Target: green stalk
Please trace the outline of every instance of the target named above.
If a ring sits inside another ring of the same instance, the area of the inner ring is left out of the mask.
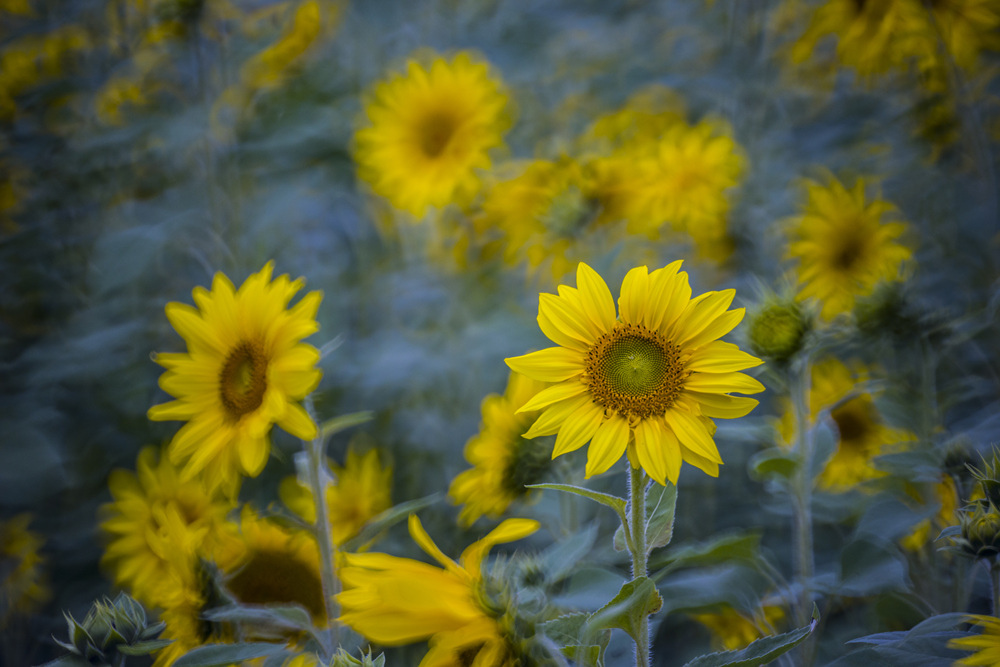
[[[812,480],[811,472],[812,462],[811,419],[808,393],[811,384],[809,358],[805,356],[798,361],[800,367],[791,369],[789,385],[794,412],[796,439],[795,444],[799,460],[792,486],[794,521],[795,577],[800,587],[797,615],[799,625],[804,625],[809,621],[812,601],[810,583],[814,575],[814,553],[811,508]]]
[[[994,561],[989,569],[992,594],[992,612],[994,617],[1000,617],[1000,564]]]
[[[632,540],[632,578],[644,577],[648,575],[646,532],[646,520],[645,489],[647,481],[645,473],[642,468],[637,469],[629,465],[630,474],[629,481],[630,529]],[[649,667],[651,656],[649,634],[649,619],[645,617],[639,627],[635,653],[636,667]]]

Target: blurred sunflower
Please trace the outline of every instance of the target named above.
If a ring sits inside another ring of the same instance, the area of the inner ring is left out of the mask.
[[[716,651],[730,651],[744,648],[754,641],[766,635],[774,633],[774,626],[785,618],[785,611],[782,607],[769,605],[762,607],[753,620],[730,606],[726,606],[715,612],[691,614],[691,618],[710,630],[712,637],[712,648]]]
[[[377,84],[365,108],[365,125],[355,133],[354,153],[360,179],[368,183],[377,194],[387,199],[392,205],[421,218],[430,207],[443,208],[451,202],[464,208],[481,189],[477,170],[491,167],[490,150],[502,145],[504,133],[511,123],[507,110],[508,99],[500,81],[492,74],[488,65],[467,52],[461,52],[450,60],[437,56],[427,68],[413,60],[408,61],[406,75],[396,74]]]
[[[199,478],[181,479],[178,471],[165,455],[160,455],[156,447],[147,446],[138,455],[135,473],[121,469],[112,471],[108,484],[114,501],[101,507],[104,519],[99,526],[109,540],[101,559],[101,564],[111,570],[116,585],[127,588],[136,599],[149,607],[163,607],[173,584],[172,573],[190,567],[183,550],[177,549],[178,533],[183,533],[185,542],[189,541],[205,553],[213,553],[227,540],[236,539],[235,533],[226,519],[227,513],[236,506],[230,499],[235,492],[224,493],[207,485]]]
[[[0,522],[0,595],[0,628],[5,628],[14,616],[26,616],[32,613],[48,600],[51,595],[44,570],[44,559],[40,553],[43,541],[39,535],[28,529],[33,517],[25,512]]]
[[[378,450],[372,449],[361,455],[351,446],[348,450],[344,467],[329,462],[335,481],[327,487],[326,500],[333,541],[338,546],[358,534],[367,522],[392,506],[391,500],[392,468],[380,466]],[[283,503],[293,512],[309,523],[314,523],[316,519],[316,510],[311,490],[293,475],[282,480],[279,492]]]
[[[806,183],[808,200],[801,216],[792,220],[788,257],[797,260],[797,274],[801,287],[799,298],[817,298],[822,305],[821,316],[827,320],[853,309],[856,297],[870,295],[881,281],[896,281],[903,277],[904,262],[912,257],[912,251],[895,240],[906,232],[906,224],[901,222],[882,222],[883,215],[895,211],[894,205],[880,199],[865,203],[865,182],[859,178],[852,189],[848,190],[832,176],[828,185],[812,181]]]
[[[920,551],[934,539],[945,527],[955,524],[958,520],[956,514],[959,508],[959,498],[953,477],[944,473],[941,478],[941,481],[933,486],[934,499],[939,503],[939,509],[936,515],[917,524],[911,532],[901,540],[901,546],[910,551]]]
[[[273,263],[269,262],[260,272],[250,275],[237,292],[227,276],[217,272],[210,292],[199,286],[192,293],[198,308],[171,301],[166,307],[167,318],[187,343],[188,353],[157,353],[156,362],[168,369],[158,380],[161,388],[178,399],[149,409],[150,420],[187,420],[168,447],[173,462],[186,461],[181,475],[187,479],[204,470],[207,484],[233,488],[241,475],[257,476],[264,467],[270,450],[269,431],[274,422],[300,439],[313,439],[318,428],[298,402],[318,385],[322,373],[315,366],[319,359],[318,349],[299,342],[320,328],[314,318],[322,296],[320,292],[309,292],[290,310],[287,305],[304,284],[303,278],[292,281],[285,274],[271,281]]]
[[[983,615],[969,615],[964,621],[981,627],[983,631],[980,635],[950,639],[947,647],[954,649],[973,652],[972,654],[953,663],[957,667],[961,666],[972,667],[992,667],[1000,664],[1000,619],[993,616]]]
[[[532,397],[544,389],[547,384],[512,372],[503,395],[491,394],[483,400],[480,432],[466,443],[464,454],[467,461],[475,467],[458,474],[452,481],[449,494],[454,503],[464,505],[458,519],[460,524],[467,527],[484,515],[494,519],[500,517],[514,501],[527,495],[529,491],[524,485],[538,483],[550,459],[548,450],[522,437],[536,416],[536,412],[518,413],[518,409]]]
[[[709,292],[692,299],[687,272],[679,272],[679,261],[649,274],[645,266],[632,269],[623,280],[617,319],[613,298],[604,280],[582,261],[577,270],[577,288],[559,286],[559,295],[540,294],[538,322],[544,334],[559,346],[505,360],[514,371],[553,385],[536,394],[519,412],[544,410],[524,437],[557,434],[552,458],[575,450],[592,440],[586,467],[587,478],[607,470],[627,451],[633,467],[642,467],[658,483],[676,483],[683,460],[716,477],[722,460],[713,439],[715,425],[711,418],[743,417],[758,404],[755,399],[730,396],[728,392],[757,393],[765,389],[757,380],[738,371],[759,365],[762,361],[717,338],[731,331],[742,319],[746,309],[728,310],[736,291]]]
[[[535,532],[539,525],[537,521],[522,519],[508,519],[480,540],[465,549],[458,563],[447,557],[429,537],[416,516],[410,515],[409,526],[411,536],[424,551],[441,565],[443,569],[419,561],[378,553],[342,554],[343,562],[339,572],[345,590],[336,597],[343,613],[339,620],[372,641],[386,645],[400,645],[429,639],[429,649],[419,666],[474,665],[478,667],[513,667],[521,663],[513,645],[506,637],[493,610],[484,607],[482,563],[493,545],[519,540]]]

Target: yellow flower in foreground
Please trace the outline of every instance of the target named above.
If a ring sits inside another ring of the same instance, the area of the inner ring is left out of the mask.
[[[451,61],[437,56],[428,68],[412,60],[408,62],[406,75],[396,74],[376,85],[373,96],[365,106],[366,126],[356,132],[354,153],[360,178],[370,184],[375,193],[387,199],[394,206],[420,218],[431,207],[442,208],[450,203],[466,206],[480,189],[480,181],[476,171],[492,166],[488,151],[502,145],[502,137],[510,122],[506,112],[507,96],[486,63],[476,61],[469,52],[460,52]]]
[[[483,560],[494,545],[518,540],[535,532],[539,525],[536,521],[524,519],[508,519],[480,540],[466,548],[458,563],[445,556],[424,530],[417,518],[411,515],[409,523],[410,534],[420,547],[443,567],[438,567],[414,560],[378,553],[344,554],[340,574],[345,590],[336,597],[342,613],[340,620],[373,642],[386,645],[400,645],[429,639],[429,650],[420,663],[420,667],[458,667],[463,664],[481,667],[513,667],[519,663],[496,618],[482,605]]]
[[[822,304],[821,316],[826,319],[851,310],[857,297],[870,295],[881,281],[893,281],[902,279],[903,262],[913,257],[911,250],[895,241],[906,231],[906,224],[899,222],[882,222],[883,215],[896,210],[891,204],[880,199],[865,203],[865,182],[859,178],[850,191],[834,178],[827,185],[811,181],[806,183],[808,199],[802,216],[794,220],[788,256],[798,261],[797,274],[801,285],[800,298],[817,298]]]
[[[530,492],[524,485],[540,482],[542,473],[549,461],[548,449],[521,437],[537,416],[536,412],[520,413],[516,411],[546,387],[546,383],[511,372],[504,395],[491,394],[482,401],[482,421],[480,432],[466,443],[464,454],[467,461],[475,467],[458,474],[451,483],[449,494],[453,502],[464,505],[459,516],[459,524],[469,526],[484,515],[494,518],[501,516],[513,502]]]
[[[314,367],[320,357],[317,349],[300,341],[319,329],[315,317],[322,293],[309,292],[290,310],[287,305],[304,284],[304,279],[290,280],[286,274],[271,281],[273,265],[270,261],[260,272],[250,275],[237,292],[227,276],[217,272],[210,292],[199,286],[192,291],[197,308],[173,301],[166,306],[167,318],[187,343],[188,353],[158,353],[155,360],[168,370],[160,377],[159,386],[178,400],[152,407],[147,414],[151,420],[184,420],[188,422],[174,437],[169,449],[172,462],[186,461],[181,477],[191,477],[204,470],[207,482],[231,487],[241,475],[257,476],[264,467],[270,450],[269,431],[274,422],[299,439],[314,439],[318,428],[298,402],[317,387],[322,372]]]
[[[116,470],[111,473],[108,484],[114,501],[103,506],[101,529],[110,539],[101,560],[102,564],[111,569],[116,585],[127,588],[136,599],[149,607],[164,607],[173,585],[172,573],[190,567],[182,550],[176,549],[177,533],[184,532],[186,541],[193,540],[197,547],[211,554],[225,539],[235,539],[235,533],[229,527],[225,516],[235,505],[227,499],[236,493],[225,494],[208,486],[199,477],[181,481],[178,471],[165,456],[161,456],[155,447],[149,446],[142,450],[137,458],[136,471]]]
[[[783,608],[776,606],[764,606],[753,620],[731,607],[727,606],[719,611],[708,613],[691,614],[692,618],[709,629],[712,634],[712,649],[718,651],[729,651],[744,648],[754,641],[766,635],[775,633],[773,626],[786,616]]]
[[[39,554],[43,541],[39,536],[27,528],[33,517],[29,514],[21,514],[0,522],[0,629],[4,628],[13,616],[19,615],[24,616],[33,612],[49,599],[50,593],[43,570],[44,558]]]
[[[955,666],[976,667],[994,667],[1000,664],[1000,619],[986,615],[969,615],[965,621],[980,626],[983,630],[981,635],[951,639],[948,643],[949,648],[966,651],[972,651],[972,654],[953,663]]]
[[[733,329],[742,319],[746,309],[728,310],[736,290],[709,292],[692,299],[687,273],[679,271],[681,260],[650,274],[645,266],[632,269],[623,280],[617,318],[613,298],[602,278],[585,263],[579,263],[576,288],[560,286],[558,295],[540,294],[538,322],[544,334],[559,346],[505,360],[514,371],[552,384],[521,407],[520,412],[544,410],[524,437],[557,434],[552,458],[580,448],[590,440],[586,477],[605,472],[628,450],[630,461],[661,484],[676,483],[683,460],[716,477],[722,461],[713,438],[715,427],[712,418],[744,417],[758,402],[752,398],[730,396],[728,392],[757,393],[765,389],[757,380],[738,371],[759,365],[762,361],[738,349],[736,345],[716,340]]]
[[[335,482],[327,487],[326,500],[333,541],[338,546],[357,535],[368,521],[391,507],[392,467],[381,467],[377,450],[371,449],[362,456],[351,446],[348,451],[344,467],[330,463]],[[311,490],[292,475],[283,480],[279,491],[282,501],[293,512],[308,522],[314,523],[316,519],[316,510]]]

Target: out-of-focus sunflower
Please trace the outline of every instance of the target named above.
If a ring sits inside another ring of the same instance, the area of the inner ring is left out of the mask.
[[[33,517],[25,512],[0,522],[0,587],[0,628],[5,628],[14,616],[25,616],[32,613],[48,600],[51,594],[44,569],[44,559],[40,553],[43,541],[39,535],[27,528]]]
[[[607,471],[627,451],[632,466],[641,467],[658,483],[676,483],[683,460],[716,477],[722,460],[713,439],[715,425],[712,419],[744,416],[758,404],[753,398],[729,396],[729,392],[756,393],[765,389],[757,380],[738,371],[759,365],[762,361],[738,349],[736,345],[715,340],[732,330],[743,318],[745,309],[728,310],[736,291],[709,292],[692,299],[687,273],[679,271],[681,260],[650,273],[645,266],[632,269],[623,280],[617,318],[614,300],[603,279],[585,263],[579,263],[576,288],[560,286],[558,295],[540,294],[538,321],[543,333],[559,346],[505,360],[514,371],[551,384],[519,409],[523,412],[544,410],[524,437],[557,434],[553,457],[573,451],[591,441],[585,473],[587,477]]]
[[[951,639],[948,643],[949,648],[965,651],[971,651],[972,654],[953,663],[956,667],[993,667],[1000,664],[1000,619],[993,616],[983,615],[970,615],[964,620],[982,628],[983,632],[978,636],[963,637]]]
[[[903,222],[883,222],[883,217],[896,210],[892,204],[881,199],[865,202],[865,182],[859,178],[852,189],[848,190],[832,176],[827,185],[812,181],[806,183],[808,200],[801,215],[792,221],[788,256],[797,261],[797,274],[801,287],[799,298],[817,298],[822,305],[821,316],[828,320],[839,314],[852,311],[856,297],[870,295],[880,282],[902,280],[904,263],[912,257],[912,250],[896,241],[907,230]]]
[[[481,184],[477,170],[491,167],[490,151],[502,145],[504,133],[511,123],[507,111],[508,99],[498,78],[492,74],[488,65],[467,52],[461,52],[450,60],[436,56],[427,68],[413,59],[408,62],[406,74],[396,74],[377,84],[364,109],[365,123],[355,134],[354,153],[360,179],[368,183],[375,193],[387,199],[392,205],[421,218],[431,207],[442,208],[452,203],[464,208],[479,191]]]
[[[352,446],[348,450],[344,467],[329,463],[336,481],[327,487],[326,499],[332,537],[335,544],[340,545],[359,533],[366,523],[379,514],[391,507],[391,490],[392,468],[380,466],[378,450],[371,449],[362,455]],[[316,508],[311,490],[293,476],[283,480],[279,491],[282,501],[293,512],[308,522],[313,523],[316,519]]]
[[[270,261],[260,272],[251,275],[237,291],[226,276],[217,272],[210,292],[199,286],[192,291],[197,308],[173,301],[166,306],[167,318],[187,343],[188,353],[158,353],[155,360],[168,370],[159,378],[160,387],[178,399],[149,409],[150,420],[187,420],[170,444],[169,451],[173,462],[185,462],[181,477],[191,477],[203,470],[208,484],[232,488],[242,474],[256,477],[264,467],[270,450],[269,430],[274,423],[298,438],[313,439],[318,429],[301,405],[296,403],[317,387],[322,374],[315,366],[320,357],[316,347],[299,342],[319,329],[315,317],[322,293],[309,292],[291,309],[287,305],[304,284],[304,279],[290,280],[286,274],[271,281],[273,265]]]
[[[535,532],[539,525],[536,521],[524,519],[508,519],[480,540],[466,548],[458,563],[447,557],[425,532],[417,517],[410,515],[409,532],[416,543],[442,567],[380,553],[344,554],[340,574],[345,590],[336,597],[343,613],[339,620],[372,641],[386,645],[400,645],[429,639],[429,650],[420,663],[420,667],[441,667],[466,664],[481,667],[513,667],[520,664],[516,650],[504,633],[494,611],[484,606],[482,563],[493,545],[519,540]]]
[[[959,496],[953,478],[946,474],[941,476],[941,481],[934,485],[934,498],[939,504],[939,509],[936,515],[917,524],[911,532],[901,540],[901,546],[910,551],[920,551],[939,534],[941,530],[957,522],[956,512],[959,508]]]
[[[713,612],[691,614],[691,618],[709,629],[712,635],[712,648],[717,651],[730,651],[740,649],[762,637],[774,633],[774,626],[785,618],[785,610],[779,606],[768,605],[761,608],[752,619],[728,605]]]
[[[500,517],[514,501],[528,494],[525,485],[539,482],[550,458],[548,449],[522,437],[536,416],[536,412],[518,413],[518,409],[532,397],[544,389],[547,384],[512,372],[503,395],[491,394],[482,401],[482,422],[479,433],[465,444],[465,459],[475,467],[458,474],[452,482],[449,492],[452,501],[463,506],[459,516],[459,524],[469,526],[484,515],[494,519]]]
[[[111,570],[116,585],[127,588],[136,599],[149,607],[163,607],[169,595],[168,589],[175,585],[171,573],[190,567],[183,552],[176,547],[178,530],[186,534],[185,541],[191,540],[206,553],[214,553],[225,540],[235,539],[235,534],[225,516],[236,505],[229,499],[234,493],[224,493],[210,487],[200,478],[181,479],[178,471],[165,455],[160,455],[156,447],[150,446],[142,450],[137,458],[136,471],[116,470],[111,473],[108,484],[114,501],[101,507],[104,518],[100,528],[110,538],[100,563]]]

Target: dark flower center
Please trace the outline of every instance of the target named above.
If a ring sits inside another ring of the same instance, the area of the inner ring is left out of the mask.
[[[243,341],[231,351],[222,368],[219,378],[221,400],[228,414],[236,419],[259,408],[262,403],[267,386],[267,358],[261,345],[255,342]]]
[[[421,151],[428,157],[435,158],[441,155],[446,149],[455,133],[457,126],[456,120],[449,113],[436,112],[428,115],[422,122],[419,129],[419,139]]]

